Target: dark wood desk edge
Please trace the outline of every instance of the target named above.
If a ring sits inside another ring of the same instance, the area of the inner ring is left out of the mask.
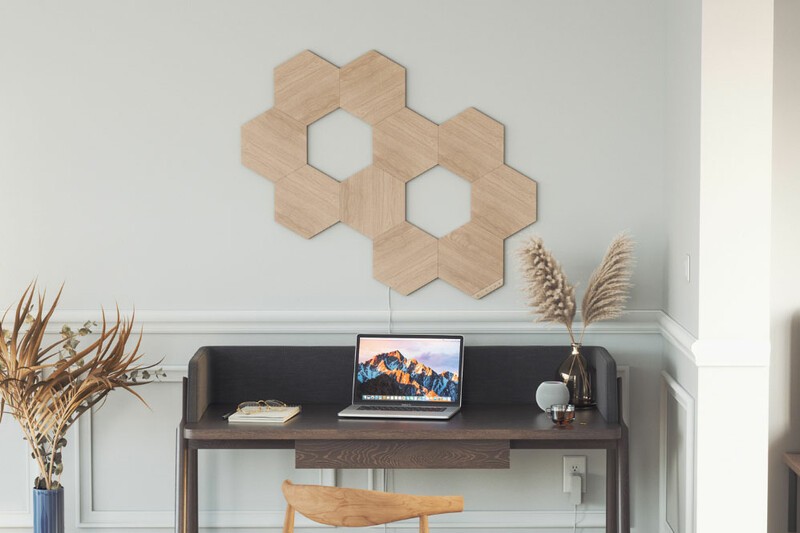
[[[788,468],[792,470],[795,474],[800,475],[800,452],[785,452],[783,455],[784,462]]]
[[[227,412],[227,405],[215,404],[210,407],[199,422],[185,424],[183,437],[191,441],[241,441],[344,440],[360,439],[381,440],[494,440],[525,441],[552,441],[563,446],[565,441],[617,441],[623,437],[623,427],[619,422],[607,423],[598,410],[580,412],[573,426],[555,427],[535,406],[478,405],[466,407],[452,419],[445,421],[428,421],[393,419],[338,419],[335,414],[345,406],[333,405],[310,405],[297,417],[282,425],[230,424],[221,418],[222,413]],[[536,445],[542,449],[546,445]]]
[[[224,439],[186,439],[188,447],[195,449],[294,449],[296,440],[331,440],[329,439],[287,439],[283,440],[265,439],[236,440]],[[612,439],[598,440],[582,440],[564,440],[560,441],[544,440],[509,440],[510,449],[514,450],[555,449],[593,449],[612,450],[617,448],[616,441]],[[437,439],[443,442],[454,440]],[[487,439],[504,441],[505,439]],[[393,441],[396,439],[384,439],[388,441]],[[475,439],[461,439],[466,441]]]
[[[793,533],[797,531],[797,505],[798,483],[798,476],[800,476],[800,453],[796,452],[785,452],[783,455],[784,462],[787,466],[788,470],[788,488],[787,492],[788,498],[787,515],[787,531]]]

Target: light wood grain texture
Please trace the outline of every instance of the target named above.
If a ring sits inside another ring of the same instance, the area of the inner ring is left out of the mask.
[[[339,107],[339,68],[311,52],[307,49],[274,69],[274,79],[275,107],[305,125],[315,121]]]
[[[439,126],[406,107],[379,122],[373,129],[373,163],[404,183],[437,165],[438,161],[438,127]]]
[[[299,440],[295,442],[296,456],[295,468],[388,468],[392,469],[425,468],[450,469],[464,468],[477,469],[510,469],[510,441],[474,440],[447,441],[443,440],[434,441],[356,440],[349,441],[333,440]]]
[[[275,220],[285,226],[306,238],[310,238],[339,221],[339,182],[309,165],[305,165],[288,176],[278,181],[275,186]]]
[[[438,243],[436,238],[407,222],[403,222],[376,237],[373,242],[373,277],[401,294],[407,295],[436,279],[438,274]]]
[[[376,125],[380,121],[404,107],[406,90],[405,83],[405,69],[401,66],[375,51],[370,51],[341,68],[340,73],[340,107],[372,125]]]
[[[283,530],[284,533],[290,533],[294,531],[294,520],[295,510],[291,505],[287,505],[287,510],[286,508]]]
[[[440,125],[439,130],[439,163],[453,172],[471,181],[476,180],[503,164],[504,156],[504,130],[503,125],[474,108],[470,108]]]
[[[506,165],[502,165],[479,179],[472,183],[471,198],[471,219],[496,235],[504,239],[536,221],[537,213],[537,183]]]
[[[242,142],[241,149],[242,164],[273,182],[277,181],[306,164],[307,148],[306,127],[302,124],[279,110],[273,108],[260,115],[243,125],[241,131]]]
[[[357,173],[341,183],[340,200],[340,220],[368,237],[373,238],[380,234],[401,223],[405,220],[405,184],[373,165]]]
[[[439,240],[439,277],[460,290],[478,299],[502,286],[503,282],[503,240],[473,221],[455,230]]]
[[[411,518],[463,511],[463,496],[421,496],[342,488],[307,485],[294,485],[287,479],[281,487],[287,504],[297,512],[316,522],[337,527],[364,527],[389,523]],[[293,533],[293,527],[284,528],[284,533]]]

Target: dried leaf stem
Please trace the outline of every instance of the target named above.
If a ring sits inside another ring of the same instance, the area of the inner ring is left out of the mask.
[[[0,421],[5,411],[18,421],[30,446],[40,472],[35,484],[35,488],[52,489],[60,487],[60,478],[63,468],[61,452],[67,443],[65,436],[69,428],[81,415],[104,399],[114,389],[125,389],[144,401],[132,388],[147,382],[136,380],[137,372],[154,367],[140,365],[142,355],[138,353],[141,340],[141,331],[132,350],[127,349],[133,330],[133,320],[122,319],[118,308],[115,320],[109,324],[104,311],[100,331],[92,342],[82,349],[77,349],[78,337],[90,334],[92,322],[87,322],[77,333],[65,327],[60,341],[44,344],[46,329],[61,296],[61,289],[47,309],[44,294],[39,294],[34,301],[35,282],[24,291],[13,313],[13,326],[7,331],[2,327],[7,313],[0,322],[3,338],[0,344]]]

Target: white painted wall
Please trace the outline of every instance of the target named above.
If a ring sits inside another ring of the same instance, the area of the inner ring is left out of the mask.
[[[700,156],[702,3],[689,0],[666,1],[666,14],[665,125],[666,129],[664,194],[666,205],[665,311],[672,320],[666,320],[663,360],[665,373],[674,380],[672,387],[664,390],[673,393],[674,388],[685,391],[694,401],[698,396],[698,371],[692,347],[697,340],[699,308],[699,272],[701,265],[699,241],[700,207]],[[686,497],[694,498],[695,464],[692,460],[696,451],[696,443],[663,438],[661,450],[664,474],[660,479],[659,530],[688,533],[694,530],[683,531],[685,520],[695,527],[694,510],[699,502],[686,505]],[[693,427],[672,427],[668,430],[684,435],[695,434],[696,401],[695,410],[680,421]],[[667,458],[683,457],[683,461],[678,461],[680,468],[667,474],[669,467]],[[666,419],[661,430],[666,431]],[[688,451],[681,449],[685,445],[689,447]]]
[[[800,20],[800,8],[795,1],[779,0],[775,2],[774,136],[774,145],[772,195],[772,278],[770,396],[770,474],[769,531],[775,533],[786,531],[787,511],[787,473],[781,457],[784,452],[800,450],[800,426],[797,422],[797,407],[800,403],[800,333],[800,248],[797,237],[797,229],[800,225],[800,212],[797,208],[797,201],[800,197],[800,159],[797,148],[800,144],[800,101],[797,97],[800,92],[800,36],[797,31]]]
[[[383,328],[388,290],[371,278],[370,241],[341,224],[307,242],[272,221],[273,186],[239,164],[239,126],[272,105],[272,68],[307,47],[340,66],[373,47],[404,65],[408,72],[408,105],[438,123],[472,105],[506,124],[506,162],[539,182],[539,222],[506,242],[506,286],[477,302],[439,281],[406,298],[392,295],[397,317],[419,317],[418,311],[434,311],[443,328],[471,331],[469,343],[565,343],[561,330],[527,327],[514,254],[524,236],[539,233],[558,256],[571,279],[584,284],[614,233],[628,228],[640,243],[631,310],[664,309],[664,269],[668,236],[689,234],[685,228],[668,233],[663,199],[665,158],[665,26],[663,4],[620,0],[598,3],[440,1],[370,2],[364,0],[276,2],[31,2],[7,0],[0,3],[0,193],[4,248],[14,253],[0,255],[0,302],[11,303],[34,275],[50,288],[67,281],[63,304],[70,317],[91,316],[99,305],[137,306],[147,323],[146,352],[170,365],[182,366],[199,345],[350,342],[356,330]],[[70,459],[67,466],[69,530],[93,526],[117,531],[124,523],[163,528],[171,517],[172,427],[178,416],[177,384],[169,382],[147,389],[154,413],[118,397],[93,419],[93,433],[82,435],[81,451],[91,442],[91,477]],[[630,373],[633,526],[636,532],[653,532],[657,514],[658,388],[662,343],[659,327],[651,315],[634,313],[634,319],[588,336],[588,342],[606,345]],[[291,462],[279,452],[267,454],[204,452],[203,504],[220,526],[264,524],[263,503],[276,510],[275,488]],[[571,526],[566,498],[557,489],[561,461],[551,452],[523,452],[513,472],[486,474],[499,492],[483,504],[486,488],[467,473],[448,473],[454,487],[481,511],[517,509],[544,532]],[[0,527],[24,524],[29,478],[16,459],[0,483]],[[583,525],[602,524],[603,491],[590,488]],[[4,420],[0,457],[26,456]],[[313,140],[312,151],[335,166],[348,162],[344,152]],[[602,459],[590,454],[590,482],[601,488]],[[430,484],[401,472],[394,477],[396,488]],[[298,312],[294,329],[280,314],[245,314],[266,310]],[[236,474],[264,471],[268,484],[258,475],[236,484]],[[75,511],[79,494],[85,507],[83,516]],[[292,332],[274,334],[276,321]],[[358,472],[340,478],[356,485]],[[487,529],[496,515],[481,515]]]
[[[665,311],[694,336],[698,334],[698,274],[701,257],[699,253],[700,167],[700,67],[701,3],[691,0],[674,0],[666,2],[667,44],[665,79],[666,91],[665,122],[666,128],[666,173],[664,183],[664,193],[666,201],[667,245],[665,282],[666,288]],[[687,279],[687,260],[689,273]]]
[[[340,66],[373,47],[407,67],[409,106],[439,123],[472,105],[505,124],[507,163],[540,182],[539,222],[507,242],[506,287],[477,302],[440,281],[395,304],[406,309],[516,309],[524,305],[513,253],[527,233],[540,233],[557,254],[572,280],[584,283],[614,234],[627,227],[639,241],[633,309],[661,309],[664,237],[662,200],[652,192],[661,189],[663,166],[663,25],[661,5],[622,0],[598,4],[513,1],[381,2],[358,1],[240,2],[222,5],[216,2],[28,2],[9,0],[0,6],[0,59],[4,81],[0,89],[0,175],[10,200],[2,210],[3,224],[15,230],[5,238],[16,254],[0,259],[3,271],[0,298],[9,302],[34,275],[50,287],[67,280],[64,308],[91,309],[101,303],[143,309],[384,309],[387,289],[371,277],[370,241],[341,224],[307,242],[272,221],[273,185],[239,164],[239,125],[272,105],[272,68],[307,47]]]

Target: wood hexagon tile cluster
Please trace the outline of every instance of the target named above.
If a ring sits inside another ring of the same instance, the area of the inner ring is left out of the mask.
[[[503,285],[505,239],[537,220],[537,183],[504,163],[504,125],[472,107],[439,125],[406,107],[405,68],[373,50],[340,68],[306,50],[274,69],[274,107],[242,125],[242,164],[275,183],[275,221],[308,239],[340,221],[373,240],[373,277],[405,296],[438,278],[479,299]],[[340,183],[307,163],[307,126],[340,107],[373,127],[373,163]],[[439,239],[408,222],[405,215],[405,183],[439,164],[471,183],[471,220]]]

